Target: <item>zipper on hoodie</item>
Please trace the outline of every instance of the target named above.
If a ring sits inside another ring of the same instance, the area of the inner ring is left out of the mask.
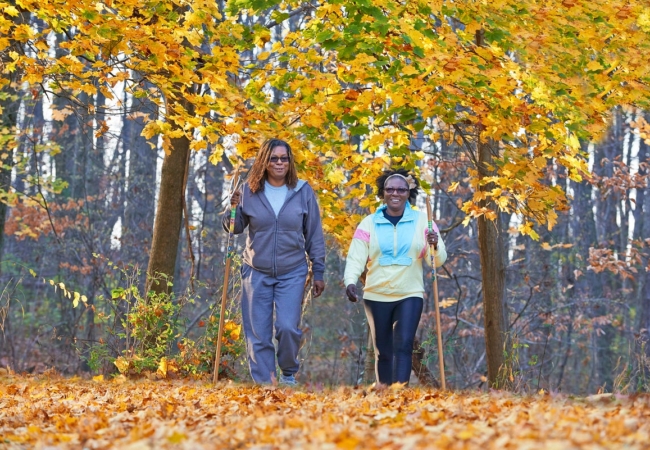
[[[277,277],[277,266],[276,261],[277,253],[276,248],[277,250],[277,244],[278,226],[278,222],[279,212],[277,217],[276,215],[275,222],[274,236],[273,257],[273,278]]]
[[[288,203],[298,191],[292,190],[289,196],[285,200],[280,210],[275,218],[274,240],[273,253],[273,277],[276,278],[277,276],[277,246],[278,226],[279,216],[282,212]]]

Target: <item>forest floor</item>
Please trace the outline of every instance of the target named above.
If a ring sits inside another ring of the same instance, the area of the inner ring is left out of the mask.
[[[205,381],[175,380],[129,380],[121,376],[108,381],[100,377],[90,380],[43,375],[36,377],[19,376],[0,372],[0,448],[109,448],[132,449],[155,448],[255,448],[259,449],[316,448],[372,449],[376,448],[525,449],[548,448],[648,448],[650,441],[650,395],[623,396],[608,394],[580,397],[542,393],[528,396],[499,392],[444,392],[432,389],[410,388],[377,390],[369,387],[328,389],[306,386],[296,388],[251,386],[224,381],[215,386]]]

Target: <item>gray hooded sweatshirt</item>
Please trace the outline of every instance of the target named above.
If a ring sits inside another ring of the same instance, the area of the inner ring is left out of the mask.
[[[299,180],[297,186],[289,190],[285,201],[277,216],[263,191],[252,193],[248,185],[244,183],[240,202],[236,210],[234,233],[240,235],[248,226],[248,233],[243,258],[244,262],[258,271],[274,277],[290,272],[306,262],[306,254],[311,261],[314,280],[323,280],[324,271],[325,249],[320,214],[314,191],[305,180]],[[229,208],[222,219],[224,230],[229,231],[230,217]]]

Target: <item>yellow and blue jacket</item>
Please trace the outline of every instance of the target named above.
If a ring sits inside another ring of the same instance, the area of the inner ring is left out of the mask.
[[[384,217],[383,210],[387,207],[383,205],[375,213],[365,217],[357,227],[347,255],[344,277],[345,286],[355,284],[367,266],[368,270],[364,290],[364,299],[387,302],[400,300],[409,297],[424,297],[423,260],[430,267],[430,250],[426,240],[427,216],[421,212],[407,207],[401,220],[395,226]],[[436,268],[445,262],[447,255],[444,242],[439,238],[435,259]],[[438,233],[438,229],[434,222],[433,229]]]

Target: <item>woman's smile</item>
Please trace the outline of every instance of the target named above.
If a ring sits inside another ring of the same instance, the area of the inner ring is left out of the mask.
[[[388,209],[389,215],[398,216],[403,213],[409,194],[408,186],[405,180],[396,177],[388,180],[384,188],[384,201]],[[399,193],[401,189],[403,192]]]

